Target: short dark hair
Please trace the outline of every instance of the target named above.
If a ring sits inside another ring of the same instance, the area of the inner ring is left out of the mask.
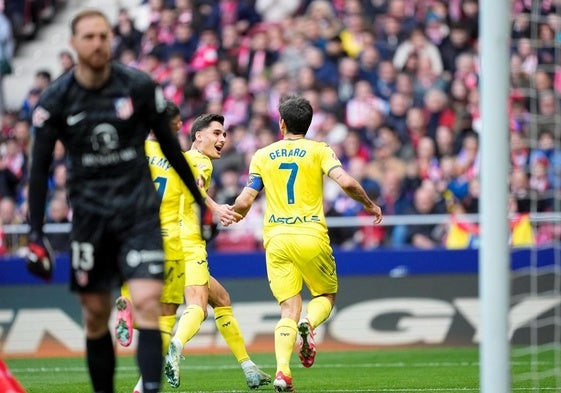
[[[280,118],[283,119],[289,133],[306,135],[312,121],[313,111],[311,104],[308,100],[300,96],[289,95],[282,99],[279,104],[278,111],[279,109]]]
[[[192,142],[196,140],[196,132],[208,127],[211,123],[215,121],[220,123],[220,124],[224,125],[224,117],[219,114],[215,114],[209,113],[211,114],[203,114],[197,117],[194,121],[191,127],[190,133]]]
[[[35,77],[42,78],[48,81],[49,83],[52,79],[52,77],[51,72],[45,69],[39,69],[41,70],[37,70],[35,74]]]
[[[86,9],[79,12],[72,18],[71,25],[71,34],[74,36],[76,33],[76,27],[79,22],[83,19],[96,16],[105,19],[105,20],[110,27],[111,25],[109,21],[109,20],[105,14],[99,10],[95,9]]]

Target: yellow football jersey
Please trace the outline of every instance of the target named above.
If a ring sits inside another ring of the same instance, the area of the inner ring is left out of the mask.
[[[161,150],[159,143],[153,140],[146,140],[145,145],[146,155],[154,184],[161,198],[160,213],[161,228],[164,248],[165,258],[168,260],[178,260],[183,259],[183,254],[180,236],[180,231],[178,218],[181,206],[182,195],[189,192],[179,176],[165,157]]]
[[[193,197],[189,191],[185,191],[182,203],[182,208],[180,216],[180,223],[181,239],[183,243],[184,250],[192,247],[201,246],[206,247],[206,243],[201,236],[200,230],[199,209]],[[202,188],[201,193],[206,196],[210,183],[213,167],[210,159],[196,150],[190,150],[183,153],[189,165],[200,188]]]
[[[266,206],[263,235],[265,241],[271,236],[281,233],[309,233],[313,231],[322,235],[327,235],[327,228],[323,208],[323,177],[336,167],[341,167],[341,163],[332,149],[325,143],[301,138],[299,139],[285,139],[274,143],[257,151],[251,161],[249,171],[249,177],[247,186],[259,190],[265,188]]]

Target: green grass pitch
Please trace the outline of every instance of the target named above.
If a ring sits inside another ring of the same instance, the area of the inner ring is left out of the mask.
[[[429,348],[343,352],[323,352],[319,349],[314,366],[308,370],[299,365],[297,353],[293,354],[292,370],[296,392],[346,392],[383,392],[410,393],[421,392],[479,392],[479,356],[477,347],[464,348]],[[72,393],[91,392],[84,358],[35,358],[31,359],[11,359],[5,360],[12,372],[29,393]],[[178,389],[171,388],[163,378],[162,393],[205,392],[249,392],[242,372],[231,354],[214,354],[210,355],[187,355],[181,364],[181,385]],[[134,357],[120,355],[117,360],[116,393],[131,393],[138,377]],[[540,379],[538,388],[535,381],[513,382],[512,392],[549,392],[559,391],[553,378]],[[273,375],[275,370],[274,353],[256,353],[251,358],[267,372]],[[529,365],[519,359],[512,365],[513,373],[524,371]],[[263,386],[258,391],[273,391],[273,386]],[[552,366],[548,361],[543,361],[542,367]]]

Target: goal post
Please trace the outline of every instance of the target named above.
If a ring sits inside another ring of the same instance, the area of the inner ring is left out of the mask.
[[[482,393],[510,393],[510,346],[508,336],[508,314],[510,299],[510,256],[508,244],[509,235],[507,214],[509,149],[507,103],[509,92],[509,53],[508,49],[510,18],[510,1],[482,0],[480,11],[480,33],[481,67],[480,80],[482,128],[481,133],[481,200],[480,211],[481,239],[479,253],[479,289],[481,320],[480,363],[480,384]]]

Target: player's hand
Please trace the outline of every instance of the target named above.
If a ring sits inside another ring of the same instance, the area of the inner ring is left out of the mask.
[[[379,224],[382,222],[382,212],[380,206],[373,204],[374,205],[370,207],[365,209],[368,213],[374,216],[374,220],[373,223],[374,225]]]
[[[48,239],[44,238],[41,234],[34,232],[29,233],[28,249],[27,254],[25,259],[27,270],[32,274],[46,280],[51,280],[55,261],[53,252]]]
[[[218,218],[222,226],[226,227],[236,222],[239,222],[243,217],[242,215],[234,211],[232,205],[222,204],[224,205],[218,205],[214,212]]]

